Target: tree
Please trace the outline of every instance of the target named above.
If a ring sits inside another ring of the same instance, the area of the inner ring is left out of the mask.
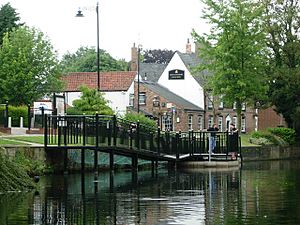
[[[10,3],[6,3],[8,4],[3,5],[0,10],[0,46],[2,45],[2,41],[5,33],[8,32],[9,32],[14,28],[19,26],[21,25],[23,25],[18,23],[20,19],[20,18],[16,12],[16,10],[15,9],[11,7]]]
[[[163,49],[165,50],[163,50],[159,49],[156,49],[152,50],[144,50],[142,54],[144,64],[145,63],[151,63],[168,64],[171,59],[174,53],[172,50]]]
[[[46,95],[60,90],[61,84],[59,77],[61,73],[59,69],[57,57],[53,52],[53,48],[49,41],[44,36],[44,34],[33,28],[24,27],[20,27],[8,33],[6,33],[3,39],[3,43],[0,49],[0,101],[8,100],[10,104],[16,105],[29,104],[36,100],[45,96]]]
[[[283,115],[289,127],[293,127],[296,128],[296,123],[300,122],[298,115],[300,114],[300,15],[300,4],[299,0],[292,1],[288,0],[265,0],[265,23],[268,34],[268,45],[272,51],[269,58],[270,60],[270,66],[269,73],[270,87],[269,94],[271,103],[276,106],[275,110]]]
[[[73,107],[68,109],[67,112],[69,114],[80,114],[93,115],[97,113],[98,113],[102,115],[113,115],[114,113],[112,109],[108,106],[108,101],[104,98],[103,93],[99,92],[95,89],[91,89],[85,86],[81,86],[80,90],[82,94],[80,98],[73,101]]]
[[[68,53],[64,55],[61,61],[61,65],[64,73],[73,72],[96,72],[97,70],[97,55],[96,50],[95,48],[81,47],[73,54],[69,53]],[[101,49],[100,50],[100,71],[127,71],[129,67],[128,63],[124,60],[117,60],[113,58],[110,54]]]
[[[265,71],[266,69],[266,40],[261,18],[263,11],[262,6],[255,1],[237,0],[225,0],[221,1],[217,0],[202,0],[206,7],[203,18],[207,20],[212,26],[209,34],[198,35],[194,30],[193,35],[201,48],[200,57],[206,62],[199,66],[198,70],[208,72],[205,74],[212,74],[208,78],[208,84],[214,95],[219,96],[228,104],[236,104],[239,131],[241,124],[241,112],[243,103],[253,106],[256,101],[264,98],[267,90]]]

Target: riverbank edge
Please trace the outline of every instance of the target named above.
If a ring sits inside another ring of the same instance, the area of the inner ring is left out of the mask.
[[[182,167],[192,168],[199,167],[197,168],[206,167],[218,167],[222,168],[231,167],[239,167],[241,162],[254,161],[280,160],[289,159],[300,159],[300,146],[250,146],[248,147],[242,147],[241,153],[242,157],[240,162],[240,160],[224,162],[203,162],[197,161],[186,163],[180,163]],[[14,157],[18,151],[23,151],[26,156],[33,160],[37,160],[43,162],[47,165],[51,166],[54,172],[58,172],[63,171],[63,163],[64,158],[63,151],[48,151],[46,152],[43,146],[2,146],[5,150],[5,154],[9,157]],[[81,169],[81,165],[77,163],[70,162],[68,166],[68,171],[77,171]],[[92,169],[94,165],[86,165],[86,170]],[[129,169],[127,165],[122,169]],[[102,169],[108,169],[106,168],[99,168]]]

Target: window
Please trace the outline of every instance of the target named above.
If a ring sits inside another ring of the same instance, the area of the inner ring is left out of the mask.
[[[133,106],[134,104],[134,94],[130,94],[129,97],[129,106]]]
[[[208,128],[213,126],[214,120],[212,115],[211,114],[208,118]]]
[[[140,92],[139,95],[139,104],[141,105],[145,105],[146,103],[146,93],[142,92]]]
[[[210,94],[208,94],[207,99],[208,103],[207,101],[207,105],[208,109],[212,109],[213,107],[213,100],[214,100],[212,95]]]
[[[246,110],[246,103],[242,103],[241,109],[244,111]]]
[[[220,101],[219,105],[219,109],[223,109],[224,107],[224,102],[222,101]]]
[[[202,115],[198,115],[198,130],[201,130],[199,131],[203,130],[203,116]]]
[[[246,119],[247,118],[243,117],[241,119],[241,132],[246,132]]]
[[[223,96],[220,96],[219,101],[220,101],[219,104],[219,109],[223,109],[224,107]]]
[[[193,129],[193,115],[188,115],[188,129],[191,130]]]
[[[172,117],[168,115],[164,115],[162,118],[162,122],[163,128],[165,131],[171,131],[173,130],[172,123]]]
[[[235,126],[236,128],[238,124],[237,123],[237,117],[235,115],[233,118],[233,123]]]
[[[218,125],[219,131],[222,131],[223,129],[223,118],[224,117],[220,116],[218,118]]]

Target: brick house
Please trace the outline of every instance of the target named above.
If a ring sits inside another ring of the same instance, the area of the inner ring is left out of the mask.
[[[186,46],[186,54],[176,51],[168,64],[152,64],[140,63],[140,108],[147,114],[152,115],[157,118],[162,128],[171,127],[174,131],[183,130],[187,130],[191,129],[196,130],[206,129],[216,123],[221,131],[228,129],[231,122],[237,124],[237,115],[234,105],[227,105],[223,102],[218,102],[214,103],[213,99],[214,97],[204,91],[203,84],[201,80],[201,76],[195,78],[192,74],[192,69],[203,62],[197,56],[198,54],[191,51],[190,43],[188,42]],[[252,106],[243,104],[241,118],[241,132],[249,132],[270,127],[282,126],[284,123],[282,117],[276,114],[273,109],[259,110]],[[193,110],[189,110],[179,103],[174,100],[179,97],[186,102],[188,102],[194,106]],[[136,69],[137,49],[134,45],[132,51],[132,59],[133,65],[132,69]],[[137,85],[135,82],[135,92],[131,106],[136,109],[137,107]],[[171,125],[165,126],[168,114],[173,118],[167,122]],[[153,107],[154,102],[158,100],[160,107]],[[175,106],[177,115],[173,115],[172,110]]]
[[[175,131],[198,130],[203,128],[204,110],[201,108],[181,97],[170,91],[163,86],[157,83],[149,81],[142,80],[139,85],[140,85],[140,101],[139,107],[140,111],[153,118],[157,120],[158,124],[163,131],[167,130],[171,131]],[[133,109],[137,109],[137,101],[134,101]],[[137,93],[138,85],[135,81],[135,93]],[[135,95],[135,99],[137,99],[137,95]]]

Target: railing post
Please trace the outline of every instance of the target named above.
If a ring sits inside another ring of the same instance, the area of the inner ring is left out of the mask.
[[[95,123],[96,127],[96,147],[94,153],[94,172],[97,172],[98,170],[98,156],[99,140],[99,115],[100,114],[96,113],[96,125]]]
[[[176,163],[179,159],[179,134],[180,133],[176,132],[176,134],[175,138],[176,136],[175,141],[175,146],[176,150],[175,148],[176,154]]]
[[[31,127],[31,112],[30,108],[31,110],[30,106],[31,107],[29,103],[27,106],[28,107],[27,111],[28,115],[28,122],[27,120],[28,124],[28,131],[30,131]]]
[[[5,108],[5,128],[8,128],[9,121],[8,123],[9,117],[9,115],[8,112],[9,114],[8,109],[8,101],[6,101]]]
[[[136,139],[137,143],[136,147],[137,147],[139,151],[140,149],[140,123],[138,120],[136,130]]]
[[[61,146],[61,119],[59,114],[57,117],[58,134],[58,146]]]
[[[159,156],[160,154],[160,134],[161,136],[160,128],[158,128],[157,131],[157,152]]]
[[[115,114],[113,117],[113,144],[116,148],[117,142],[117,119]]]
[[[45,121],[44,132],[44,147],[46,148],[48,144],[48,128],[47,124],[48,118],[46,113],[45,117]],[[30,108],[30,105],[29,106]]]
[[[86,144],[86,118],[84,114],[83,117],[83,141],[82,139],[83,143],[83,146],[87,145]]]
[[[45,112],[44,111],[44,107],[41,108],[42,118],[42,128],[44,128],[44,118]]]
[[[110,170],[114,170],[114,149],[116,147],[117,141],[117,122],[116,115],[114,115],[113,118],[113,144],[114,148],[112,148],[110,152],[110,158],[109,162],[110,166]]]

